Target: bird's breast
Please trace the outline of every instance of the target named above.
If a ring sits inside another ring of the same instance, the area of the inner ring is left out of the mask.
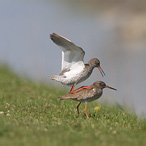
[[[64,76],[66,76],[68,78],[73,78],[79,76],[82,71],[83,71],[84,67],[85,66],[80,65],[82,64],[76,63],[72,65],[71,65],[67,72],[64,72]]]

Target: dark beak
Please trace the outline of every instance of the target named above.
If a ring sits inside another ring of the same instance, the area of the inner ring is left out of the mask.
[[[105,86],[105,88],[109,88],[114,90],[118,90],[117,89],[107,86]]]
[[[105,74],[101,67],[99,65],[98,68],[102,76],[105,76]]]

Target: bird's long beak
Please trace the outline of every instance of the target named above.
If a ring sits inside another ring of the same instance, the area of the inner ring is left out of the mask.
[[[105,76],[105,74],[101,67],[99,65],[98,68],[102,76]]]
[[[105,86],[105,88],[109,88],[114,90],[118,90],[117,89],[107,86]]]

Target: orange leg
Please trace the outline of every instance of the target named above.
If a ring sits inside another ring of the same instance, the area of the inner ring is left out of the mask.
[[[79,118],[79,107],[81,103],[81,102],[77,105],[77,110],[78,116]]]
[[[85,103],[85,113],[88,119],[87,108],[87,103]]]
[[[73,85],[70,91],[70,93],[74,93],[74,91],[73,91],[75,87],[74,85]]]
[[[73,90],[75,86],[74,85],[71,89],[70,93],[75,93],[83,89],[92,89],[94,87],[88,86],[84,86],[74,91]]]

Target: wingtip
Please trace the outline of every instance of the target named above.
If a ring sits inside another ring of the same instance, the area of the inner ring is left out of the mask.
[[[51,33],[53,34],[50,34],[50,38],[53,42],[54,40],[55,39],[59,37],[60,36],[55,33]]]
[[[56,36],[57,34],[53,32],[53,33],[50,34],[50,36]]]
[[[50,34],[50,39],[53,40],[53,37],[54,33]]]

